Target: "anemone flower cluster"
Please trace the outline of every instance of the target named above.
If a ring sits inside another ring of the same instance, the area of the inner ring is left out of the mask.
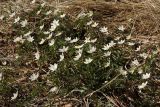
[[[15,43],[20,43],[21,46],[26,43],[28,47],[32,44],[34,52],[30,51],[32,54],[37,65],[41,64],[47,55],[48,60],[44,62],[45,68],[47,65],[47,70],[51,72],[48,73],[55,73],[60,71],[61,69],[70,71],[72,65],[77,69],[83,66],[87,69],[88,66],[92,66],[94,68],[93,64],[100,67],[99,69],[111,70],[114,69],[113,71],[118,71],[119,74],[126,79],[128,75],[132,75],[137,73],[141,76],[141,80],[146,81],[137,85],[139,90],[143,89],[147,86],[149,77],[151,79],[151,73],[143,71],[143,66],[142,62],[139,58],[143,59],[143,64],[149,56],[149,53],[143,52],[140,44],[137,48],[136,46],[134,41],[130,40],[130,35],[127,37],[121,36],[115,37],[110,36],[110,32],[107,26],[101,27],[99,23],[95,21],[91,18],[83,25],[87,30],[90,29],[92,30],[88,33],[88,32],[82,37],[82,32],[73,32],[73,28],[70,30],[68,26],[64,28],[65,24],[63,22],[67,16],[64,13],[58,14],[58,10],[54,11],[48,9],[45,13],[45,18],[51,15],[56,13],[58,17],[53,17],[51,21],[46,23],[45,21],[40,23],[35,27],[38,29],[29,29],[29,24],[30,26],[29,20],[20,17],[16,15],[16,12],[11,13],[8,18],[14,18],[13,24],[20,26],[21,29],[26,29],[23,31],[21,31],[21,35],[16,36],[13,41]],[[30,82],[36,82],[41,75],[39,71],[31,74],[29,78]],[[87,17],[92,17],[93,12],[86,13],[82,12],[77,16],[77,20],[83,19],[83,18]],[[127,48],[131,49],[135,56],[131,55],[133,56],[129,59],[121,58],[126,54],[130,54],[129,52],[125,54]],[[45,2],[41,4],[41,8],[37,11],[35,15],[40,15],[44,12],[41,10],[45,7],[46,3]],[[123,24],[117,28],[121,32],[125,32],[126,28]],[[50,92],[57,92],[59,88],[55,86],[50,89],[49,93]],[[18,91],[11,96],[11,100],[15,100],[18,96]],[[3,74],[1,71],[0,76],[0,81],[4,80],[3,79]],[[35,4],[37,0],[32,0],[30,4]],[[0,20],[3,20],[5,16],[1,15]],[[126,62],[120,60],[122,59],[128,60]],[[129,62],[129,68],[125,67]],[[107,37],[111,37],[113,39],[107,39]],[[75,26],[78,28],[80,24]],[[71,34],[67,32],[72,31]],[[46,49],[48,51],[45,53]],[[132,47],[136,47],[136,49],[134,48]],[[121,65],[124,64],[126,65]]]

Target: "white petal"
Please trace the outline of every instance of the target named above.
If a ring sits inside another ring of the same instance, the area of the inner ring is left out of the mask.
[[[59,52],[63,52],[61,53],[66,52],[68,51],[68,47],[63,46],[63,48],[59,49]]]
[[[146,86],[148,82],[147,81],[138,86],[139,89],[143,89],[145,86],[146,88]]]
[[[36,0],[32,0],[31,3],[32,4],[33,4],[37,1]]]
[[[2,15],[1,17],[0,15],[0,20],[3,20],[4,19],[4,15]]]
[[[91,63],[93,60],[94,59],[89,58],[87,59],[85,59],[84,63],[87,64]]]
[[[34,38],[32,36],[28,36],[27,39],[29,42],[33,42],[34,40]]]
[[[59,65],[55,63],[54,65],[50,64],[49,69],[50,70],[53,72],[57,70],[58,66]]]
[[[146,79],[150,78],[150,73],[147,73],[142,75],[142,79]]]
[[[40,30],[42,30],[44,28],[44,24],[40,26]]]
[[[38,50],[34,55],[35,55],[35,59],[38,60],[39,60],[40,56],[40,54]]]
[[[15,100],[18,96],[18,90],[15,94],[14,92],[13,95],[11,98],[11,100]]]
[[[2,80],[2,76],[3,76],[2,72],[0,72],[0,82]]]
[[[67,15],[65,14],[60,15],[61,18],[63,18]]]
[[[75,56],[74,60],[76,61],[80,59],[82,55],[83,54],[79,53],[77,54],[79,55]]]
[[[60,62],[64,60],[64,55],[63,52],[60,56],[60,61],[59,59]]]
[[[49,47],[50,46],[54,45],[55,41],[53,38],[49,43]]]
[[[97,25],[99,24],[95,22],[90,26],[95,27],[99,26]]]
[[[46,15],[48,15],[52,13],[52,11],[50,10],[48,11],[47,11]]]
[[[29,79],[32,81],[34,81],[38,79],[39,75],[38,71],[37,73],[33,73],[30,77]]]
[[[67,37],[66,36],[65,41],[70,41],[71,39],[71,37]]]
[[[16,14],[14,11],[11,15],[9,15],[10,18],[14,17]]]
[[[123,31],[125,30],[124,26],[122,25],[118,27],[118,30]]]
[[[46,40],[42,38],[40,42],[38,43],[42,45],[45,41]]]
[[[55,87],[51,88],[49,92],[57,92],[58,91],[58,87]]]

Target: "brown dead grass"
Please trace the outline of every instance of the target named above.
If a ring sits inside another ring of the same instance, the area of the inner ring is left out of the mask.
[[[66,12],[72,16],[73,18],[82,11],[92,11],[95,13],[94,20],[95,20],[106,26],[111,30],[116,29],[116,27],[123,24],[124,25],[128,27],[129,27],[128,22],[129,24],[131,20],[133,24],[134,23],[132,35],[136,38],[143,39],[149,39],[149,40],[153,39],[151,43],[156,42],[157,44],[160,40],[160,13],[160,1],[158,0],[120,0],[120,2],[115,2],[115,0],[59,0],[60,2],[58,6],[60,9]],[[12,10],[14,10],[19,11],[23,9],[23,10],[27,10],[27,8],[32,8],[29,4],[29,0],[17,0],[16,2],[6,1],[8,2],[3,2],[0,6],[1,7],[7,11],[11,6]],[[11,30],[8,25],[5,24],[0,22],[0,32],[8,32]],[[49,5],[54,7],[57,6],[57,5],[54,0],[47,0]]]
[[[95,13],[94,20],[98,21],[99,22],[103,25],[107,25],[110,30],[116,29],[116,27],[123,24],[124,25],[128,26],[129,21],[133,21],[131,22],[134,23],[133,30],[132,34],[134,38],[139,39],[143,41],[147,40],[147,39],[152,42],[149,43],[154,43],[158,44],[160,41],[160,16],[160,2],[157,0],[144,0],[143,2],[140,0],[122,0],[122,2],[110,2],[112,0],[108,0],[109,2],[107,2],[103,0],[96,1],[90,0],[74,0],[76,1],[61,3],[59,6],[60,8],[69,14],[73,17],[75,16],[82,11],[92,11]]]

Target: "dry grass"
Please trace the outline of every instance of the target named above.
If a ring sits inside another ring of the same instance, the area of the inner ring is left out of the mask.
[[[132,34],[134,38],[140,39],[144,41],[147,40],[151,41],[151,43],[155,43],[158,44],[160,40],[160,29],[159,31],[160,24],[159,26],[160,21],[159,16],[160,18],[160,1],[158,0],[143,0],[145,1],[139,0],[123,0],[120,2],[114,2],[115,0],[65,0],[58,0],[61,2],[57,3],[54,1],[48,0],[48,4],[51,6],[59,8],[64,11],[71,15],[74,19],[74,15],[75,16],[82,11],[90,11],[88,10],[94,11],[95,15],[94,20],[98,21],[103,24],[107,26],[112,30],[116,29],[115,24],[117,26],[122,24],[128,26],[129,26],[128,23],[131,22],[133,23]],[[7,9],[19,11],[28,10],[29,8],[33,8],[33,7],[29,5],[29,0],[17,0],[16,3],[11,1],[2,2],[1,6],[5,12],[10,11]],[[3,23],[3,24],[0,25],[0,32],[3,32],[7,33],[12,30],[8,27],[10,26]]]
[[[70,3],[63,4],[63,10],[72,15],[73,16],[75,16],[82,11],[90,11],[88,10],[94,11],[95,15],[94,20],[96,20],[105,25],[111,30],[115,29],[115,26],[123,24],[124,25],[129,26],[128,23],[131,22],[134,24],[132,30],[133,28],[133,30],[132,34],[134,38],[145,40],[148,39],[152,42],[150,43],[154,43],[158,44],[160,40],[159,38],[160,36],[159,24],[160,20],[159,18],[160,16],[160,12],[159,7],[160,9],[160,3],[158,0],[150,1],[146,0],[142,2],[138,2],[127,1],[127,0],[124,2],[106,2],[102,0],[101,1],[97,1],[85,0],[79,0],[81,1],[77,1]],[[64,9],[65,5],[67,7]]]

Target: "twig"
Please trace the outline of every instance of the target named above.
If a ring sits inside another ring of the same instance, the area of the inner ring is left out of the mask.
[[[98,91],[99,91],[104,88],[111,83],[118,78],[121,74],[118,74],[117,76],[112,79],[112,80],[108,82],[98,89],[86,95],[85,97],[91,96]]]
[[[107,99],[117,107],[119,107],[115,102],[113,99],[108,96],[107,96],[101,91],[97,91],[99,92]]]

